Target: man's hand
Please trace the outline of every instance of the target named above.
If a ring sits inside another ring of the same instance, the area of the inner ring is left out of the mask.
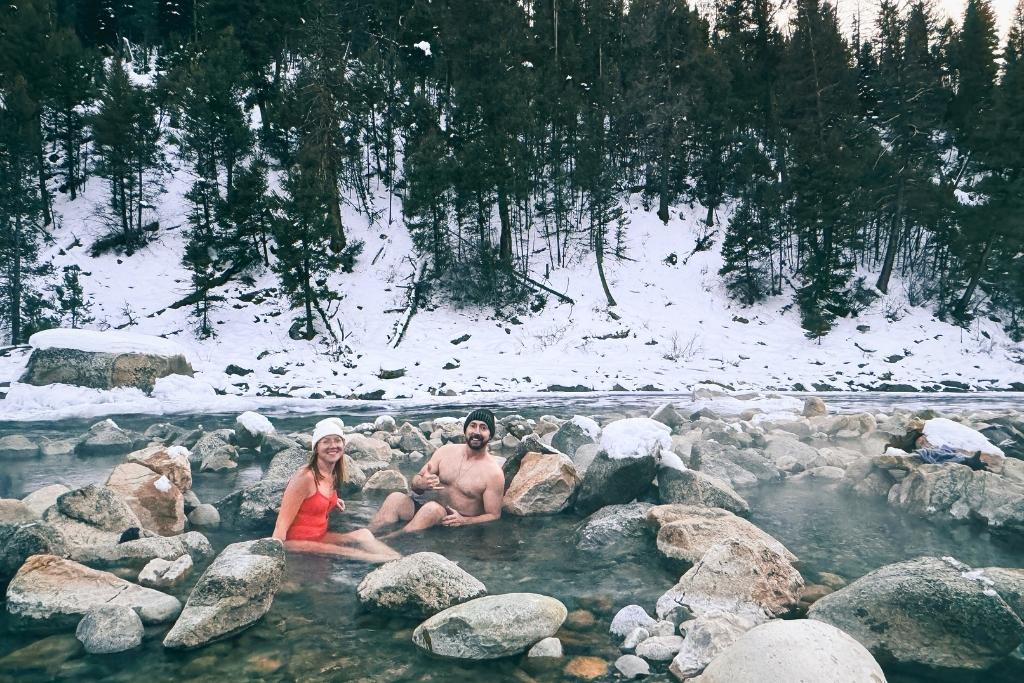
[[[340,497],[337,501],[336,506],[339,511],[344,511],[346,508],[345,503]]]
[[[422,485],[423,490],[440,490],[446,488],[441,483],[439,478],[435,473],[428,473],[420,475],[420,482]]]
[[[456,510],[450,507],[446,506],[448,513],[442,520],[442,525],[449,527],[455,527],[464,525],[466,522],[465,518]]]

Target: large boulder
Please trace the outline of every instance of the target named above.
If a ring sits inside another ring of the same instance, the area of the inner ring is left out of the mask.
[[[1024,638],[1024,624],[981,571],[972,572],[969,567],[950,558],[921,557],[913,560],[887,565],[818,600],[809,610],[808,617],[832,624],[853,636],[884,663],[923,665],[936,668],[979,670],[987,669],[1018,647]]]
[[[132,608],[121,605],[106,605],[90,610],[82,619],[76,628],[75,635],[89,654],[108,654],[121,652],[138,647],[142,643],[144,628],[141,618]]]
[[[421,430],[417,427],[408,422],[404,422],[395,435],[394,446],[406,453],[409,453],[417,451],[429,455],[433,452],[434,448],[428,441]]]
[[[199,578],[178,619],[163,641],[164,647],[176,649],[191,649],[234,634],[248,628],[269,610],[281,582],[285,566],[285,554],[283,544],[276,539],[265,538],[228,545]]]
[[[974,471],[964,465],[949,463],[940,465],[922,465],[913,470],[889,491],[888,498],[890,504],[922,516],[951,518],[959,520],[974,519],[987,523],[993,530],[1024,533],[1024,486],[994,473],[986,471]]]
[[[478,598],[447,609],[431,617],[417,627],[413,634],[413,642],[419,647],[437,656],[451,658],[478,660],[493,659],[520,654],[542,639],[554,636],[567,616],[567,610],[561,602],[551,597],[528,593],[512,593]]]
[[[34,458],[41,454],[39,445],[22,435],[14,434],[16,435],[8,435],[0,438],[0,462],[10,460],[14,460]]]
[[[585,514],[589,514],[607,505],[628,503],[648,490],[657,472],[658,464],[656,456],[652,454],[636,457],[612,458],[606,451],[601,451],[590,464],[579,487],[574,509]]]
[[[767,681],[830,681],[848,683],[886,683],[885,675],[870,653],[854,639],[839,629],[811,620],[782,621],[775,620],[756,627],[742,635],[711,662],[700,676],[690,679],[694,683],[763,683]]]
[[[190,452],[190,459],[192,463],[198,463],[201,471],[223,471],[237,468],[237,448],[231,442],[234,437],[234,431],[229,429],[222,429],[205,434],[195,443]]]
[[[238,447],[255,449],[260,448],[266,436],[276,431],[269,419],[257,413],[250,411],[245,411],[235,419],[234,430]]]
[[[664,618],[681,605],[698,617],[716,610],[740,615],[757,623],[789,613],[798,605],[804,583],[800,574],[783,555],[761,541],[726,539],[707,550],[698,562],[681,577],[678,583],[659,599],[656,606],[659,617]]]
[[[392,457],[391,446],[383,440],[365,436],[357,433],[352,433],[345,436],[345,453],[351,457],[355,462],[367,461],[371,462],[376,461],[390,462]]]
[[[647,521],[657,529],[657,549],[664,557],[691,565],[699,561],[712,546],[727,539],[748,543],[762,542],[790,562],[794,562],[798,559],[776,539],[753,524],[724,509],[679,505],[663,505],[650,508],[648,512]]]
[[[646,517],[648,511],[654,506],[649,503],[635,502],[630,504],[605,506],[581,522],[576,529],[574,537],[576,546],[582,550],[595,551],[631,551],[636,548],[637,544],[648,536]]]
[[[780,469],[791,472],[801,471],[825,462],[818,463],[819,454],[816,449],[788,435],[770,435],[766,437],[767,445],[764,452],[768,459]]]
[[[580,483],[580,479],[570,458],[563,453],[549,454],[530,452],[523,457],[519,469],[504,496],[503,507],[505,511],[518,516],[553,514],[563,511],[569,506]]]
[[[107,419],[91,426],[87,433],[83,435],[75,448],[75,454],[82,456],[110,456],[121,455],[131,452],[134,448],[135,442],[131,435],[124,431],[112,419]]]
[[[173,560],[183,555],[189,555],[195,563],[204,562],[214,556],[214,551],[210,542],[202,533],[190,531],[180,535],[167,537],[159,536],[140,538],[120,543],[80,546],[73,549],[72,556],[74,560],[96,567],[130,567],[141,566],[154,559]]]
[[[461,603],[486,595],[486,587],[474,577],[443,556],[432,552],[419,552],[387,563],[366,575],[357,588],[358,597],[361,603],[371,610],[408,615],[425,618]]]
[[[115,466],[106,483],[107,488],[121,495],[139,519],[143,527],[165,536],[177,535],[184,531],[185,521],[184,502],[182,492],[165,476],[157,473],[145,466],[130,462]]]
[[[659,501],[664,504],[681,504],[722,508],[739,515],[747,515],[750,507],[745,500],[735,492],[729,484],[698,471],[668,467],[661,467],[657,474]]]
[[[127,461],[141,465],[167,478],[175,487],[183,493],[191,489],[192,485],[192,479],[191,464],[189,460],[189,451],[182,446],[151,446],[128,454]]]
[[[21,382],[38,386],[61,383],[98,389],[111,389],[117,387],[134,387],[150,393],[159,378],[174,374],[193,376],[193,370],[182,348],[173,341],[146,335],[121,332],[52,329],[33,334],[28,341],[33,350]]]
[[[56,503],[45,511],[42,519],[65,538],[69,552],[74,553],[77,548],[99,545],[113,545],[117,543],[122,533],[129,529],[142,527],[140,520],[125,500],[115,492],[104,486],[92,484],[58,496]]]
[[[174,597],[127,582],[109,573],[89,568],[76,562],[51,555],[36,555],[29,558],[14,577],[7,589],[7,610],[21,625],[31,628],[58,629],[75,626],[81,617],[94,608],[106,605],[123,605],[135,610],[145,624],[165,623],[174,619],[181,610],[181,603]]]
[[[583,445],[595,443],[596,435],[586,429],[589,425],[580,421],[570,420],[561,425],[552,437],[551,446],[559,451],[573,457],[578,448]]]
[[[505,478],[505,489],[509,488],[519,469],[523,459],[528,453],[555,454],[560,452],[546,444],[537,436],[530,433],[511,449],[504,449],[501,454],[506,458],[501,465]]]
[[[0,523],[0,586],[9,581],[30,556],[40,554],[63,556],[67,554],[67,544],[63,534],[51,525],[40,521],[34,521],[27,523]]]
[[[742,449],[715,441],[698,441],[693,444],[690,450],[688,466],[725,482],[734,488],[752,486],[764,481],[777,481],[782,477],[782,473],[775,464],[759,451],[749,448]]]

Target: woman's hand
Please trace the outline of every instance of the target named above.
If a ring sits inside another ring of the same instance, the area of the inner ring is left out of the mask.
[[[339,497],[336,503],[336,507],[339,511],[343,511],[346,509],[345,502],[341,499]]]

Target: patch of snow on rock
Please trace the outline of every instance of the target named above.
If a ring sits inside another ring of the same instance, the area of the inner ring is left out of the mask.
[[[29,338],[29,344],[36,349],[59,348],[75,349],[88,352],[117,353],[141,353],[159,355],[187,355],[186,349],[176,342],[156,336],[109,330],[105,331],[74,329],[51,329],[35,333]]]
[[[592,419],[585,416],[576,415],[570,420],[579,427],[592,439],[596,441],[599,437],[601,429],[597,422]]]
[[[929,443],[935,447],[949,446],[951,448],[968,452],[980,451],[985,453],[1003,456],[1003,451],[994,445],[982,434],[964,425],[945,418],[936,418],[928,420],[924,425],[923,433]]]
[[[265,434],[272,434],[276,431],[269,419],[255,412],[249,411],[245,411],[235,419],[240,424],[252,435]]]
[[[671,447],[670,427],[649,418],[628,418],[611,422],[604,428],[601,438],[601,447],[611,459],[639,458],[650,454],[660,446],[662,451],[668,451]]]
[[[170,491],[173,485],[170,481],[166,476],[162,476],[154,482],[154,487],[158,490],[163,493]]]
[[[431,56],[431,44],[427,41],[424,40],[414,44],[413,47],[417,48],[423,52],[425,56]]]

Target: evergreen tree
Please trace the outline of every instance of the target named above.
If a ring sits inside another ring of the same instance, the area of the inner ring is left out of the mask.
[[[953,65],[956,75],[956,93],[950,104],[950,114],[952,122],[959,134],[961,142],[969,148],[972,136],[981,118],[980,114],[991,107],[993,90],[997,73],[997,66],[995,61],[998,42],[994,15],[989,0],[968,0],[965,10],[964,21],[953,49]]]
[[[63,277],[61,283],[55,286],[54,290],[57,297],[58,309],[62,317],[72,329],[78,329],[81,325],[92,322],[93,318],[89,314],[92,303],[85,295],[80,279],[81,269],[78,265],[73,264],[63,267]]]

